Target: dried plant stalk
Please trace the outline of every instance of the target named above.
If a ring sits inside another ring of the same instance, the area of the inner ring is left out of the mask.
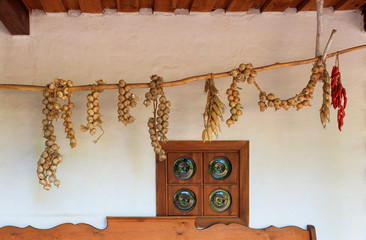
[[[204,142],[208,141],[212,141],[212,134],[214,134],[218,137],[218,132],[220,129],[220,119],[223,120],[222,113],[223,110],[225,106],[221,101],[218,96],[219,92],[215,86],[214,81],[212,76],[210,79],[206,81],[205,86],[205,92],[207,92],[207,100],[205,110],[203,115],[204,129],[202,133],[202,141]]]

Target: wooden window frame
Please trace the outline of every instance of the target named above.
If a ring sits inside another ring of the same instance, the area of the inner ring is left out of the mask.
[[[238,152],[239,156],[239,181],[238,185],[239,189],[239,217],[210,217],[201,216],[196,217],[196,228],[205,228],[217,223],[223,223],[227,224],[232,223],[238,223],[247,226],[249,225],[249,141],[216,141],[203,143],[202,141],[169,141],[166,143],[161,143],[162,147],[167,153],[172,152],[192,152],[196,151],[205,152]],[[156,156],[156,210],[157,216],[168,216],[168,210],[167,201],[168,197],[167,170],[168,161],[159,161]]]

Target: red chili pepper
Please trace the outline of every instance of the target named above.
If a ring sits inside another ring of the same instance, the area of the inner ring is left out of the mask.
[[[331,89],[335,89],[334,88],[336,84],[336,83],[335,79],[332,79],[331,84]]]
[[[339,89],[338,91],[339,85],[337,84],[334,89],[333,91],[334,91],[335,97],[336,99],[339,93]]]
[[[344,96],[344,107],[343,105],[344,109],[345,109],[347,105],[347,98],[348,97]]]
[[[343,118],[345,115],[344,107],[342,105],[340,108],[342,115]]]

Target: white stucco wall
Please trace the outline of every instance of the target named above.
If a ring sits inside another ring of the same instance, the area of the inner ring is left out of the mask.
[[[66,16],[62,14],[31,16],[31,36],[11,36],[0,24],[0,83],[11,83],[45,85],[56,77],[73,80],[76,85],[89,84],[100,78],[109,83],[115,83],[122,78],[129,82],[148,82],[151,74],[159,74],[169,81],[193,75],[225,71],[236,67],[243,62],[252,62],[255,66],[314,57],[316,23],[314,12],[255,14],[194,14],[179,16],[169,14],[147,15],[131,14]],[[332,109],[330,125],[324,131],[318,117],[322,99],[320,83],[315,92],[311,108],[274,112],[272,108],[261,114],[257,105],[258,93],[254,87],[244,84],[240,99],[245,109],[240,121],[230,128],[223,127],[219,140],[250,140],[250,226],[256,228],[293,225],[304,227],[308,224],[316,225],[318,240],[366,240],[366,126],[365,122],[366,110],[366,50],[341,55],[340,60],[342,78],[349,100],[342,134],[337,129],[336,112]],[[62,187],[46,192],[39,185],[36,174],[36,164],[44,144],[41,131],[41,92],[0,91],[0,226],[13,225],[23,227],[29,225],[40,228],[49,228],[65,222],[85,222],[99,228],[106,227],[105,216],[155,216],[155,165],[146,125],[152,110],[144,108],[142,101],[146,89],[133,90],[141,99],[137,108],[132,111],[137,121],[126,128],[117,121],[117,91],[105,91],[100,97],[105,133],[98,144],[93,144],[91,135],[77,133],[78,146],[72,151],[63,135],[61,120],[56,123],[56,133],[64,160],[57,171]],[[200,140],[202,128],[202,115],[205,105],[204,82],[195,82],[182,86],[166,89],[166,95],[173,103],[168,136],[171,140]],[[327,9],[324,24],[324,44],[333,28],[338,29],[330,52],[366,43],[366,34],[362,30],[362,19],[360,13],[351,11],[334,13]],[[311,65],[259,72],[258,80],[263,90],[285,98],[292,96],[305,86],[310,75]],[[76,106],[72,118],[75,126],[86,123],[86,92],[76,92],[73,100]],[[231,80],[227,78],[215,81],[222,97]],[[328,71],[333,66],[334,58],[328,61]]]

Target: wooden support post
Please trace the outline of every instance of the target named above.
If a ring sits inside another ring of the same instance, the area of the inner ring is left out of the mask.
[[[5,26],[12,35],[29,35],[29,13],[28,11],[21,0],[0,0],[0,20]]]

